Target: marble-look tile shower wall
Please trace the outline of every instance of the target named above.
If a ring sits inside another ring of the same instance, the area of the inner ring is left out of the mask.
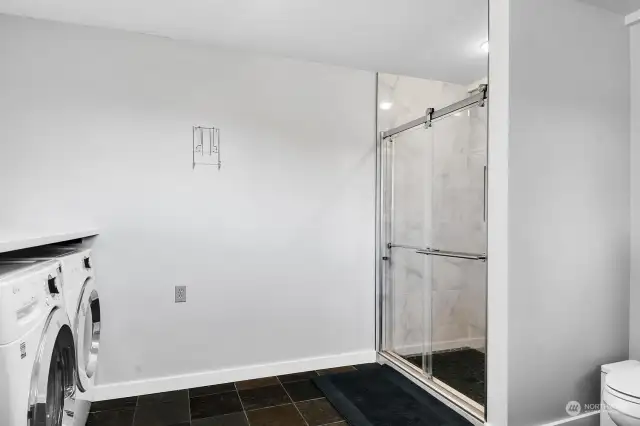
[[[393,144],[393,242],[404,244],[478,253],[486,251],[486,227],[484,219],[484,171],[487,143],[486,108],[475,108],[435,123],[431,129],[417,128],[395,136]],[[437,350],[468,346],[484,348],[486,312],[486,264],[475,261],[426,256],[407,250],[395,249],[392,258],[392,284],[389,289],[387,311],[388,348],[403,355],[416,354],[430,349]],[[469,86],[386,74],[379,74],[379,101],[394,103],[390,109],[379,111],[379,130],[392,128],[423,115],[427,107],[440,108],[467,97],[475,84]]]

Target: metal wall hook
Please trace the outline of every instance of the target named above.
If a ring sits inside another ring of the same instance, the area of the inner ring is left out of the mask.
[[[194,169],[196,165],[213,165],[221,169],[220,144],[220,129],[213,127],[193,126],[193,161],[192,166]]]

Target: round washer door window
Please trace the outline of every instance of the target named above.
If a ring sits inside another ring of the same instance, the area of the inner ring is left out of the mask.
[[[73,422],[73,410],[75,398],[75,349],[73,335],[66,318],[64,309],[56,308],[51,313],[46,321],[42,339],[39,346],[32,374],[29,398],[28,426],[71,426]]]
[[[86,392],[93,384],[96,370],[99,350],[101,322],[100,315],[100,302],[97,290],[95,288],[95,282],[93,278],[88,278],[85,282],[81,291],[78,304],[74,326],[74,333],[76,337],[77,347],[77,371],[78,387],[82,392]]]

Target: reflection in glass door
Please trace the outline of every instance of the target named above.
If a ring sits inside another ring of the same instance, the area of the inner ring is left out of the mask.
[[[460,404],[465,409],[478,417],[483,417],[485,400],[486,297],[486,167],[487,151],[485,91],[481,91],[445,110],[436,122],[433,118],[439,111],[430,111],[428,115],[381,135],[382,165],[382,236],[384,259],[382,279],[382,352],[403,369]]]

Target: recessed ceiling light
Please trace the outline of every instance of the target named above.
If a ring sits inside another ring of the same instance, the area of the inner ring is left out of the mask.
[[[481,51],[485,53],[489,53],[489,43],[488,41],[484,41],[480,46]]]
[[[383,110],[390,110],[393,105],[393,103],[392,102],[384,101],[385,102],[380,102],[379,107]]]

